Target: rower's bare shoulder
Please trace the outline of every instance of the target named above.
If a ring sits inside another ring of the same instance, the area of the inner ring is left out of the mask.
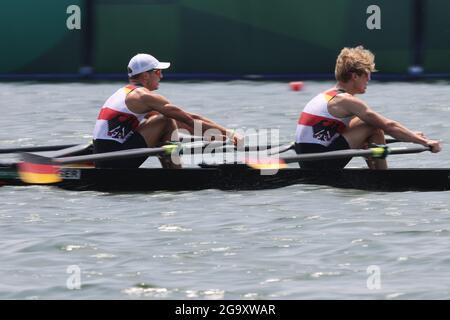
[[[157,105],[169,103],[168,99],[162,95],[156,93],[145,88],[139,88],[137,94],[138,95],[140,100],[148,104],[157,104]]]
[[[355,97],[350,94],[346,93],[339,93],[330,100],[330,104],[331,102],[335,103],[339,103],[347,101],[352,98]]]
[[[337,106],[346,108],[347,107],[364,107],[365,105],[364,101],[360,99],[359,98],[347,93],[343,93],[336,96],[329,102],[329,106]]]
[[[140,105],[141,104],[149,106],[156,105],[166,104],[170,102],[163,96],[159,94],[153,92],[145,88],[138,88],[133,91],[129,93],[126,99],[127,103]]]

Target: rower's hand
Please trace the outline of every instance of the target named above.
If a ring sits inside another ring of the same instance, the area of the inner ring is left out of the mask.
[[[439,141],[433,140],[427,140],[427,145],[431,147],[431,151],[432,153],[436,153],[441,151],[441,145]]]
[[[237,146],[243,146],[245,141],[245,137],[237,133],[234,133],[231,140],[234,145]]]
[[[238,146],[244,145],[244,136],[241,135],[235,132],[235,130],[227,129],[226,132],[226,138],[230,140],[229,141],[233,143],[233,145]]]

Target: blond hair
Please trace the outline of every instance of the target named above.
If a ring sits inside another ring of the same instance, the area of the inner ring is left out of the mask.
[[[358,75],[367,74],[371,72],[376,72],[374,60],[375,58],[374,54],[369,50],[366,49],[362,46],[358,46],[353,48],[346,47],[342,49],[336,61],[335,72],[336,80],[343,82],[348,82],[351,78],[351,73],[357,73]]]

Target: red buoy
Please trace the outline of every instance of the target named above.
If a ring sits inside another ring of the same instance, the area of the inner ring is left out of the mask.
[[[290,82],[289,85],[291,89],[291,90],[295,91],[299,91],[303,89],[304,83],[301,81],[297,81],[293,82]]]

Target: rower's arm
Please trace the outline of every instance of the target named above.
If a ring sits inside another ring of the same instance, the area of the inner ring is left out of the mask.
[[[204,122],[208,122],[209,123],[218,125],[218,124],[214,122],[214,121],[203,116],[202,116],[188,112],[187,112],[191,117],[197,120],[200,120]]]
[[[235,145],[243,138],[235,134],[233,130],[230,130],[205,117],[194,114],[189,113],[182,110],[176,106],[169,103],[165,105],[161,110],[155,109],[157,111],[163,114],[168,117],[172,118],[185,124],[189,132],[195,132],[195,125],[199,126],[202,130],[202,134],[209,130],[215,130],[225,137],[229,137]]]
[[[155,111],[160,113],[169,118],[171,118],[184,124],[186,127],[192,129],[188,131],[193,131],[196,125],[202,128],[202,133],[210,129],[214,129],[219,131],[223,136],[229,136],[233,135],[232,131],[208,119],[201,116],[189,113],[184,111],[180,108],[172,104],[164,97],[160,95],[156,94],[143,94],[140,100],[144,102],[145,108],[144,112],[148,112]],[[232,140],[236,140],[234,136]],[[232,142],[237,143],[237,140]]]
[[[220,130],[221,132],[225,132],[228,136],[232,134],[234,132],[231,130],[227,129],[210,119],[203,116],[187,112],[194,120],[199,120],[203,123],[206,123],[210,125],[214,128]]]
[[[426,146],[430,141],[410,130],[398,122],[387,118],[376,112],[360,99],[353,97],[347,97],[345,100],[345,105],[344,109],[351,114],[355,115],[362,120],[373,127],[382,129],[384,132],[401,141],[421,144]]]

